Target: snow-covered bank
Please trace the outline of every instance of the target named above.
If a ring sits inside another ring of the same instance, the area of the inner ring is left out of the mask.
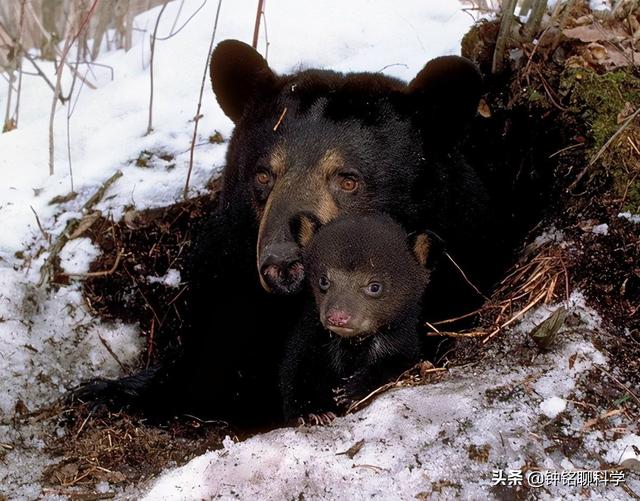
[[[597,470],[619,465],[623,458],[640,456],[634,453],[631,444],[638,444],[640,437],[630,431],[617,442],[610,443],[611,433],[590,430],[579,406],[592,377],[601,378],[598,367],[607,367],[607,359],[592,345],[600,324],[598,316],[584,305],[584,297],[574,293],[568,306],[572,314],[580,319],[576,328],[561,331],[557,344],[551,352],[538,354],[528,336],[533,327],[549,315],[553,308],[544,307],[532,313],[528,318],[489,349],[482,361],[470,367],[452,369],[444,380],[433,384],[391,391],[357,414],[338,419],[329,427],[277,430],[236,444],[227,439],[224,450],[209,453],[161,477],[146,496],[145,500],[208,499],[216,497],[224,499],[369,499],[463,499],[514,498],[517,487],[493,484],[494,471],[525,470],[532,467],[555,471],[576,470]],[[620,486],[605,485],[584,488],[558,485],[531,489],[531,494],[543,498],[584,499],[622,499],[628,495]],[[552,418],[545,416],[545,402],[561,401],[567,406]],[[628,425],[619,415],[606,424],[611,427]],[[351,457],[344,453],[362,440],[362,447]],[[637,492],[640,482],[628,478],[629,483]],[[604,457],[609,465],[597,460]]]

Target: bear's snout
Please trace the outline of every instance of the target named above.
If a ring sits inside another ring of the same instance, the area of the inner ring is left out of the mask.
[[[269,291],[282,294],[289,294],[297,292],[300,290],[305,274],[304,267],[301,260],[300,249],[295,243],[284,242],[275,244],[267,245],[262,253],[260,265],[260,275],[263,283]]]

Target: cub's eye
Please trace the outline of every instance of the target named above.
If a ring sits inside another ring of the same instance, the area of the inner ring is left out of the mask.
[[[269,185],[272,181],[272,176],[270,172],[265,169],[261,169],[256,172],[255,178],[257,183],[261,185],[265,186]]]
[[[355,177],[346,175],[341,177],[339,185],[340,185],[340,189],[346,192],[351,192],[355,191],[358,187],[358,181]]]
[[[328,290],[331,284],[331,283],[327,276],[323,275],[319,278],[318,283],[319,287],[322,292],[323,290],[323,292]]]
[[[370,296],[373,297],[378,297],[382,294],[383,288],[382,284],[378,282],[370,282],[365,289],[365,293]]]

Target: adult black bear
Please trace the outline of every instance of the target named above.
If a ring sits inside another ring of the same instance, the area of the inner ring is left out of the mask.
[[[285,421],[326,421],[337,410],[345,410],[377,388],[397,377],[420,359],[419,327],[423,296],[429,280],[428,263],[431,245],[427,235],[422,234],[409,237],[397,223],[386,215],[366,215],[354,217],[340,217],[321,228],[303,252],[308,285],[315,300],[315,308],[307,304],[300,323],[291,334],[281,366],[280,379]]]
[[[138,403],[166,414],[183,410],[245,423],[279,417],[278,369],[285,339],[301,315],[303,298],[300,294],[305,272],[300,251],[315,229],[342,214],[381,212],[391,215],[408,232],[434,231],[445,240],[448,249],[472,280],[481,281],[480,270],[487,270],[487,247],[492,218],[484,185],[453,147],[469,119],[475,114],[481,90],[481,78],[473,63],[454,55],[431,60],[409,84],[380,74],[366,73],[343,74],[321,70],[308,70],[278,77],[253,47],[230,39],[217,45],[210,62],[212,86],[221,108],[236,124],[229,144],[218,211],[211,215],[196,236],[186,276],[191,284],[190,332],[184,339],[184,355],[168,369],[147,371],[115,382],[99,382],[86,388],[85,394]],[[448,291],[455,282],[465,294],[469,288],[457,275],[442,281]],[[429,305],[436,305],[432,316],[448,315],[442,306],[454,303],[430,300]],[[436,299],[450,296],[438,293]]]

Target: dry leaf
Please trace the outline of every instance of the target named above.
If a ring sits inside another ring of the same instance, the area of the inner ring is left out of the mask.
[[[481,99],[479,103],[478,108],[477,110],[480,115],[485,118],[489,118],[492,116],[491,111],[489,107],[487,102],[483,99]]]
[[[594,42],[602,40],[602,33],[598,30],[595,29],[593,25],[584,25],[568,29],[564,29],[563,32],[564,35],[569,38],[577,39],[583,42]]]
[[[559,307],[552,315],[536,327],[530,334],[530,335],[539,348],[544,349],[548,349],[555,339],[556,335],[562,326],[563,326],[568,314],[567,310],[563,307]]]
[[[100,210],[96,210],[88,214],[81,219],[79,224],[77,228],[69,235],[69,239],[71,240],[79,237],[83,234],[100,218],[101,214]]]
[[[640,472],[640,460],[639,460],[635,458],[626,458],[620,465],[620,466],[626,469],[631,470],[638,472]]]
[[[343,452],[338,453],[335,455],[345,455],[349,457],[349,459],[353,459],[356,454],[361,450],[365,443],[365,439],[361,439],[352,446],[347,450]]]
[[[602,61],[607,58],[608,52],[606,48],[602,45],[594,42],[595,43],[590,43],[587,47],[591,56],[597,61]]]

